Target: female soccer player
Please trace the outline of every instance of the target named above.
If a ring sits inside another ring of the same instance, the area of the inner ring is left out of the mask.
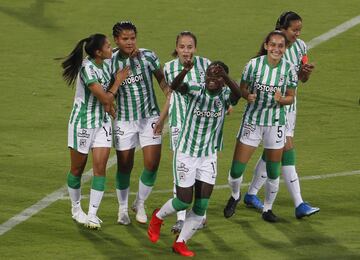
[[[197,39],[195,35],[188,31],[183,31],[176,36],[176,48],[172,55],[176,58],[164,64],[164,73],[166,82],[170,85],[175,77],[182,71],[184,62],[189,60],[193,62],[194,65],[184,78],[184,83],[192,81],[196,82],[199,84],[205,84],[205,76],[206,70],[210,63],[210,61],[206,58],[194,55],[196,51],[197,43]],[[171,92],[169,115],[170,139],[171,150],[174,152],[177,143],[183,120],[185,116],[185,112],[187,101],[186,97],[175,91]],[[176,223],[172,228],[172,232],[176,233],[180,233],[185,219],[186,210],[177,212],[177,219]],[[174,181],[174,197],[176,197],[176,186]],[[205,218],[203,222],[205,222]]]
[[[139,189],[132,208],[136,213],[136,220],[140,223],[147,223],[147,217],[144,206],[144,203],[150,194],[156,179],[156,175],[159,164],[161,152],[161,136],[154,135],[153,128],[159,117],[159,111],[153,87],[152,75],[154,75],[160,86],[166,95],[169,89],[165,81],[158,57],[154,52],[146,49],[137,49],[136,45],[137,29],[134,24],[129,21],[124,21],[115,24],[113,27],[113,36],[118,49],[113,55],[112,62],[113,71],[129,66],[130,68],[130,75],[123,83],[117,94],[117,113],[114,125],[115,145],[117,156],[116,188],[119,205],[118,223],[126,225],[130,223],[130,219],[128,215],[128,201],[130,177],[134,162],[134,155],[135,149],[139,144],[143,150],[144,164],[144,168],[139,181]]]
[[[280,169],[280,162],[285,141],[286,105],[293,104],[297,82],[297,74],[293,65],[281,58],[285,52],[287,40],[285,34],[277,30],[268,34],[257,57],[250,60],[243,71],[240,88],[242,92],[242,96],[248,101],[244,114],[242,124],[238,134],[231,169],[229,173],[229,183],[232,193],[224,210],[224,215],[226,218],[230,217],[234,214],[235,208],[240,199],[240,187],[246,165],[259,144],[262,140],[266,156],[266,170],[267,174],[266,193],[262,216],[264,220],[271,222],[276,222],[277,218],[272,211],[272,205],[274,201],[278,190]]]
[[[123,70],[116,73],[114,83],[109,87],[111,75],[110,68],[110,62],[112,51],[110,43],[106,36],[102,34],[94,34],[80,41],[62,64],[63,70],[63,76],[68,85],[72,85],[76,80],[76,90],[75,99],[68,126],[68,147],[70,148],[71,168],[67,176],[68,189],[72,204],[72,218],[79,223],[86,224],[89,228],[96,229],[100,228],[101,221],[96,215],[104,192],[106,164],[108,159],[112,141],[111,121],[108,114],[114,112],[112,105],[114,98],[113,94],[117,92],[119,87],[128,75],[130,69],[126,67]],[[93,160],[93,177],[90,196],[88,215],[83,212],[80,202],[81,198],[81,176],[85,167],[90,149],[92,150]],[[83,60],[83,48],[88,56]]]
[[[295,214],[296,218],[300,218],[314,214],[321,209],[314,207],[303,201],[300,190],[299,178],[295,168],[295,152],[293,140],[296,118],[296,97],[294,103],[291,105],[287,106],[287,120],[285,132],[286,140],[282,158],[282,167],[281,169],[284,180],[288,190],[294,202],[295,208]],[[299,38],[302,28],[302,18],[295,12],[290,11],[281,14],[276,23],[276,29],[282,31],[286,36],[290,43],[284,55],[285,59],[295,65],[298,76],[300,81],[305,82],[308,80],[312,72],[314,65],[308,63],[307,50],[306,44]],[[261,208],[262,204],[256,195],[266,180],[266,163],[264,157],[259,159],[255,169],[253,179],[248,191],[245,195],[244,200],[245,204],[257,208]]]
[[[208,205],[208,202],[212,192],[217,174],[217,151],[222,149],[223,143],[222,136],[223,124],[226,110],[231,103],[235,105],[241,95],[239,87],[229,78],[227,66],[221,62],[212,62],[206,70],[205,87],[200,83],[193,81],[184,82],[184,78],[192,68],[193,64],[191,61],[186,61],[182,70],[172,82],[171,88],[187,95],[187,106],[173,160],[173,173],[175,177],[176,189],[176,197],[169,200],[163,205],[161,209],[156,209],[153,213],[148,229],[148,235],[150,240],[155,243],[159,239],[161,226],[164,218],[175,212],[187,209],[193,201],[193,194],[195,191],[195,200],[192,209],[187,214],[184,225],[178,237],[174,242],[173,247],[174,252],[178,253],[184,256],[193,256],[195,253],[187,249],[186,243],[192,236],[196,232],[197,228],[202,221]]]

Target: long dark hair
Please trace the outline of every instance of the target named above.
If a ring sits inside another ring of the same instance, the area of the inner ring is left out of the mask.
[[[269,33],[264,40],[260,48],[260,49],[255,57],[257,57],[262,56],[267,54],[267,51],[264,46],[265,43],[268,44],[272,36],[277,35],[279,35],[283,37],[285,41],[285,45],[288,46],[288,41],[285,34],[282,31],[278,30],[274,30]]]
[[[82,64],[83,56],[83,50],[84,48],[86,53],[90,58],[95,58],[95,54],[97,50],[101,50],[104,45],[107,37],[103,34],[97,34],[90,35],[90,36],[79,41],[75,47],[70,54],[66,57],[60,59],[66,59],[62,63],[62,68],[64,69],[62,74],[64,79],[69,86],[74,83],[79,72]]]
[[[197,43],[197,39],[196,37],[192,32],[188,31],[185,31],[181,32],[177,35],[176,40],[176,47],[180,38],[181,37],[186,36],[190,36],[194,41],[195,47],[196,49]],[[176,49],[172,52],[172,56],[176,58],[177,56],[178,58],[178,54],[176,50]]]
[[[277,20],[275,27],[275,30],[279,30],[284,29],[285,31],[289,27],[291,22],[294,21],[298,21],[298,20],[302,21],[302,18],[296,13],[292,11],[285,11],[287,12],[283,12]]]

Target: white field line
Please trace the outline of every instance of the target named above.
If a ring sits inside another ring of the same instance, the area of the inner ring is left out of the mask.
[[[11,229],[17,225],[25,221],[42,210],[50,205],[54,202],[63,197],[67,192],[67,187],[65,184],[64,186],[43,198],[36,203],[19,213],[0,225],[0,236],[4,234]],[[321,43],[326,41],[344,32],[360,23],[360,15],[359,15],[340,25],[317,37],[313,39],[307,43],[309,49],[313,48]],[[91,178],[92,172],[92,168],[83,175],[83,182],[87,181]],[[116,156],[110,158],[106,168],[109,168],[116,164]],[[158,191],[154,191],[155,194]]]
[[[356,175],[360,175],[360,170],[356,170],[354,171],[342,172],[327,174],[309,176],[301,177],[300,178],[301,181],[314,180],[325,179],[339,177],[351,176]],[[171,189],[164,189],[162,190],[155,190],[151,192],[153,193],[162,194],[167,193],[171,193],[174,191]],[[223,184],[225,185],[217,185],[213,188],[218,190],[227,188],[230,189],[228,184]],[[116,193],[106,193],[105,192],[104,197],[116,197]],[[64,200],[70,200],[69,196],[63,196],[59,199]],[[241,186],[243,187],[248,186],[251,184],[249,183],[242,183]],[[88,199],[90,195],[82,195],[82,199]],[[130,192],[130,195],[136,195],[136,192]],[[284,182],[281,178],[280,183],[284,183]]]

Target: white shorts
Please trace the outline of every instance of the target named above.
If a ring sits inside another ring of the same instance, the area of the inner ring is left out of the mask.
[[[292,112],[288,112],[286,115],[286,121],[285,136],[288,137],[294,137],[294,134],[296,122],[296,112],[294,111]]]
[[[239,131],[237,139],[242,143],[251,146],[258,147],[262,140],[263,141],[263,145],[265,149],[280,149],[284,147],[285,143],[285,126],[259,126],[247,123],[243,123]]]
[[[185,188],[193,186],[195,183],[195,179],[212,185],[216,185],[215,184],[217,173],[217,153],[208,156],[198,157],[193,157],[189,155],[183,153],[177,150],[175,150],[173,161],[173,166],[174,182],[177,186]]]
[[[81,127],[74,128],[73,124],[68,124],[68,147],[69,147],[79,152],[84,154],[88,154],[91,148],[100,147],[106,147],[111,148],[112,144],[112,132],[111,121],[104,123],[103,122],[103,126],[91,129],[89,128],[79,128]]]
[[[153,145],[157,145],[161,144],[161,135],[154,135],[153,131],[155,123],[158,121],[159,117],[155,116],[134,121],[114,121],[114,141],[116,150],[120,151],[129,150],[136,147],[140,145],[142,148],[146,146]]]
[[[172,126],[174,127],[170,127],[170,149],[171,147],[172,151],[175,151],[178,140],[178,139],[180,132],[180,128],[176,126]]]

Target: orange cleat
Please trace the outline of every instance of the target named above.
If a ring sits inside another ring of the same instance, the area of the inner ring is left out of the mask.
[[[160,210],[158,207],[157,210],[156,208],[152,214],[152,217],[148,227],[148,231],[147,231],[149,239],[151,242],[156,243],[158,240],[160,236],[160,231],[163,220],[159,219],[156,215],[156,213]]]
[[[173,248],[172,246],[173,252],[174,252],[186,257],[191,257],[195,256],[195,253],[187,248],[186,244],[183,240],[183,242],[176,242],[177,238],[176,238],[173,244]]]

